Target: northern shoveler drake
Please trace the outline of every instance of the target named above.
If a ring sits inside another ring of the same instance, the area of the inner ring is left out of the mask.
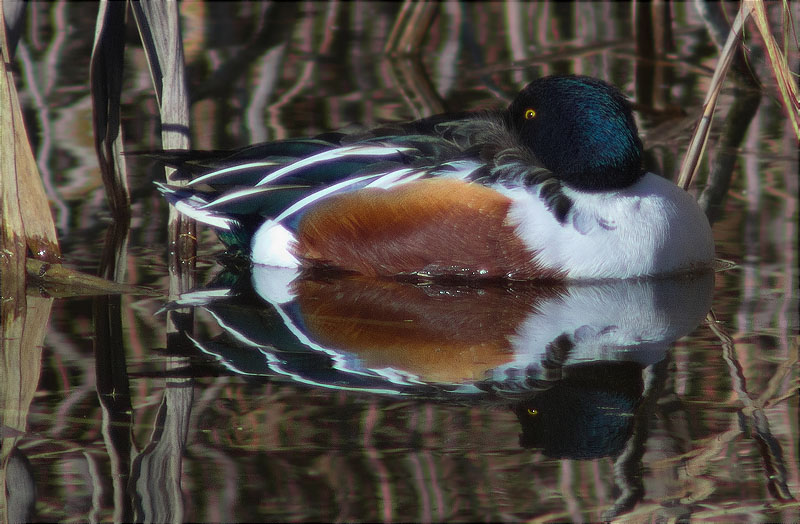
[[[254,264],[283,267],[330,267],[372,276],[401,276],[426,278],[611,279],[676,273],[710,267],[715,252],[709,223],[694,199],[670,181],[642,169],[642,145],[629,102],[614,86],[586,76],[548,76],[530,82],[505,111],[441,115],[358,133],[328,133],[312,138],[298,138],[255,145],[229,154],[191,152],[165,156],[185,175],[193,178],[186,187],[159,187],[180,212],[216,228],[225,244],[246,251]]]

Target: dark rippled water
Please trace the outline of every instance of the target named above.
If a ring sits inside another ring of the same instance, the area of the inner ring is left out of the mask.
[[[178,332],[167,336],[167,206],[151,182],[164,179],[161,168],[138,156],[128,160],[133,216],[129,230],[110,232],[110,218],[92,141],[88,72],[96,5],[89,3],[30,4],[27,30],[18,53],[20,89],[68,266],[95,273],[106,248],[118,246],[117,275],[162,294],[55,298],[35,286],[28,291],[27,323],[45,326],[43,342],[32,341],[16,359],[5,356],[1,446],[7,496],[0,506],[9,520],[80,521],[598,521],[797,521],[800,468],[798,461],[797,145],[754,30],[747,33],[748,61],[764,85],[761,93],[729,79],[699,175],[691,189],[713,216],[719,271],[694,278],[565,288],[424,286],[327,277],[302,281],[291,304],[270,300],[264,289],[279,276],[267,274],[221,274],[220,246],[211,232],[198,227],[197,289],[235,288],[235,295],[212,301],[195,294],[195,306],[177,309]],[[675,177],[719,54],[693,4],[558,3],[441,4],[417,59],[387,59],[381,52],[399,9],[398,3],[305,3],[181,4],[192,104],[192,137],[195,148],[221,148],[336,129],[354,122],[369,125],[451,111],[504,106],[528,80],[549,73],[585,73],[613,82],[635,101],[651,169]],[[128,30],[123,112],[127,150],[159,148],[158,111],[134,26]],[[778,29],[780,4],[769,5]],[[796,47],[789,62],[797,70]]]

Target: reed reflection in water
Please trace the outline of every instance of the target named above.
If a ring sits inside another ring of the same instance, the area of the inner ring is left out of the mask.
[[[197,318],[175,314],[176,334],[169,339],[160,310],[169,299],[137,296],[52,298],[30,288],[26,324],[47,327],[15,360],[4,345],[3,456],[8,520],[496,520],[598,520],[605,517],[792,521],[796,516],[799,472],[797,450],[797,177],[796,142],[775,96],[776,88],[754,39],[748,59],[764,85],[761,94],[731,80],[694,188],[713,218],[718,257],[737,263],[699,291],[659,294],[638,283],[612,300],[586,290],[440,288],[315,279],[296,282],[296,304],[266,303],[246,279],[235,295],[193,308]],[[634,99],[648,150],[648,168],[671,177],[676,171],[719,53],[692,4],[555,3],[442,4],[424,42],[420,59],[384,60],[383,50],[400,6],[389,4],[308,3],[239,5],[181,4],[192,107],[193,147],[218,148],[322,132],[356,122],[369,126],[451,110],[503,107],[520,87],[536,76],[553,73],[584,73],[612,81]],[[151,182],[164,177],[143,158],[130,156],[131,230],[106,236],[109,220],[89,122],[88,67],[95,4],[31,4],[30,33],[20,41],[22,99],[42,136],[35,149],[46,178],[67,263],[92,272],[102,261],[97,245],[107,242],[106,274],[167,292],[166,206]],[[126,150],[159,148],[159,121],[141,48],[126,47],[122,112]],[[214,234],[200,230],[196,282],[209,284],[220,271]],[[600,317],[595,325],[584,313],[560,330],[554,318],[567,318],[569,300],[582,297]],[[712,284],[715,319],[691,328],[706,312]],[[435,361],[432,344],[459,361]],[[398,317],[361,318],[396,307]],[[734,120],[737,105],[755,113]],[[427,329],[422,335],[406,331],[409,324]],[[460,314],[443,316],[435,304]]]

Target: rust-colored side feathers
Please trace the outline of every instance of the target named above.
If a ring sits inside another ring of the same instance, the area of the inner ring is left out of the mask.
[[[414,275],[528,279],[533,278],[557,278],[557,272],[544,270],[533,261],[533,255],[516,235],[513,227],[507,223],[506,217],[511,201],[504,195],[478,184],[449,179],[436,179],[413,182],[390,189],[367,189],[331,197],[320,202],[300,220],[296,253],[313,264],[331,266],[372,276]]]

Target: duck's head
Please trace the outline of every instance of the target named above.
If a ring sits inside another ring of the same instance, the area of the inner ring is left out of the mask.
[[[582,76],[549,76],[535,80],[525,87],[508,108],[505,118],[518,139],[531,150],[537,159],[567,185],[579,190],[598,191],[628,187],[642,176],[642,145],[629,103],[616,88],[598,79]]]

